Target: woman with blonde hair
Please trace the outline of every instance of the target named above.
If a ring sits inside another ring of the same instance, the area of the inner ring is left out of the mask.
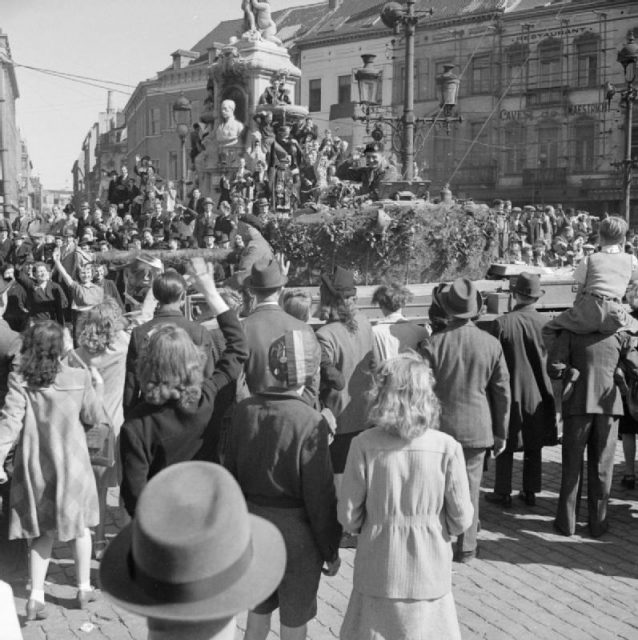
[[[248,355],[243,330],[235,312],[230,310],[217,289],[213,278],[202,258],[195,258],[190,262],[195,285],[204,296],[209,308],[216,317],[226,342],[225,349],[209,379],[204,375],[207,356],[193,341],[185,330],[170,323],[157,326],[151,333],[138,361],[138,377],[144,400],[132,409],[120,432],[120,450],[123,474],[120,493],[126,510],[133,517],[140,493],[150,479],[165,467],[180,462],[205,458],[213,451],[221,428],[216,416],[222,416],[234,398],[234,386]]]
[[[433,389],[434,383],[430,369],[417,354],[407,353],[383,362],[378,368],[368,418],[370,428],[352,440],[339,495],[338,517],[345,530],[358,536],[352,592],[340,634],[341,640],[395,640],[402,637],[411,640],[459,639],[460,633],[451,587],[452,548],[451,537],[462,533],[472,522],[473,513],[462,449],[452,437],[438,431],[439,404]]]
[[[55,536],[62,541],[74,541],[78,590],[76,596],[76,605],[81,608],[96,598],[90,582],[91,536],[89,528],[98,523],[98,500],[83,424],[97,424],[104,420],[101,398],[102,381],[97,371],[71,369],[62,362],[65,346],[63,329],[58,323],[50,320],[33,324],[24,334],[19,372],[9,374],[9,390],[0,418],[0,482],[7,479],[1,465],[17,439],[10,498],[11,514],[9,535],[11,539],[28,539],[30,543],[30,572],[31,590],[26,610],[27,620],[44,619],[48,614],[44,600],[44,584]]]

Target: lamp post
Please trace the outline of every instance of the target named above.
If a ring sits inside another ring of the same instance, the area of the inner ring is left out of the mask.
[[[374,123],[372,138],[379,139],[382,135],[382,124],[388,125],[397,133],[401,132],[401,147],[404,178],[410,182],[414,180],[415,132],[418,125],[429,124],[444,125],[449,133],[449,123],[462,121],[461,117],[454,114],[460,81],[452,71],[455,65],[445,65],[444,72],[436,79],[441,93],[440,111],[435,116],[414,118],[414,42],[416,26],[422,15],[432,15],[433,11],[415,12],[415,0],[407,0],[405,6],[397,2],[386,3],[381,12],[381,21],[398,35],[403,31],[405,38],[405,66],[403,112],[401,118],[383,115],[384,108],[376,102],[376,98],[381,74],[371,68],[373,56],[362,56],[365,68],[355,71],[355,78],[359,86],[360,104],[363,109],[363,116],[353,116],[354,120],[365,121],[366,131],[370,133],[370,122]]]
[[[621,103],[626,107],[625,122],[625,149],[624,160],[621,164],[623,168],[623,182],[624,212],[627,223],[630,223],[631,191],[633,161],[631,153],[632,147],[633,105],[637,98],[637,89],[633,86],[636,79],[636,69],[638,62],[638,45],[634,43],[634,32],[629,30],[626,43],[617,54],[617,61],[622,65],[626,83],[626,87],[621,93]]]
[[[191,103],[182,93],[179,98],[174,103],[172,109],[175,128],[180,140],[181,146],[181,197],[183,203],[186,198],[186,176],[187,174],[185,141],[190,129],[191,121]]]

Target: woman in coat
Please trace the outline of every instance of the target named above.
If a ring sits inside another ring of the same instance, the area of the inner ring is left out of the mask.
[[[338,517],[345,530],[358,535],[352,592],[340,634],[341,640],[420,640],[445,638],[449,640],[461,638],[451,587],[452,536],[460,534],[472,524],[473,511],[461,445],[451,437],[438,431],[439,405],[433,389],[433,376],[427,365],[417,355],[405,354],[383,362],[376,373],[376,387],[368,417],[371,428],[358,435],[351,443],[338,501]]]
[[[25,538],[30,540],[30,569],[31,591],[26,610],[27,620],[44,619],[47,614],[44,602],[44,584],[55,535],[62,541],[74,540],[78,588],[76,600],[80,608],[95,598],[90,582],[91,537],[89,528],[96,525],[99,519],[96,485],[92,471],[83,424],[97,424],[105,420],[101,399],[102,382],[98,372],[71,368],[61,363],[64,347],[63,328],[57,323],[51,320],[34,324],[24,333],[19,372],[9,375],[9,389],[4,408],[0,414],[0,468],[13,444],[18,441],[15,457],[10,497],[11,510],[10,539]]]

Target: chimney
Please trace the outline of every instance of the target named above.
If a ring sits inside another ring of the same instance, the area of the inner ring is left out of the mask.
[[[328,3],[329,10],[335,10],[339,8],[342,4],[343,0],[329,0]]]
[[[181,51],[177,51],[172,54],[173,64],[173,70],[178,70],[182,68],[182,56],[180,52]]]
[[[107,102],[106,113],[110,116],[113,112],[113,106],[112,102],[113,98],[113,92],[114,91],[110,90],[107,93]]]

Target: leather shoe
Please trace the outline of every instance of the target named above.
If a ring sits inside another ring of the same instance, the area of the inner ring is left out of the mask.
[[[479,557],[479,549],[478,545],[474,550],[464,551],[456,550],[453,556],[453,561],[459,563],[469,563],[474,559]]]
[[[46,607],[45,603],[37,601],[38,600],[29,599],[26,606],[26,617],[27,621],[43,620],[47,618],[49,613]]]
[[[567,537],[569,537],[573,534],[564,532],[559,526],[556,520],[553,520],[552,524],[554,531],[558,534]]]
[[[524,501],[526,505],[531,506],[535,506],[536,504],[535,493],[527,491],[521,491],[518,495],[519,499]]]
[[[96,590],[92,587],[90,590],[78,589],[76,597],[76,605],[78,609],[85,609],[89,603],[96,601],[98,597]]]
[[[485,494],[485,500],[490,503],[500,505],[505,508],[512,508],[512,499],[510,494],[501,494],[494,492]]]

